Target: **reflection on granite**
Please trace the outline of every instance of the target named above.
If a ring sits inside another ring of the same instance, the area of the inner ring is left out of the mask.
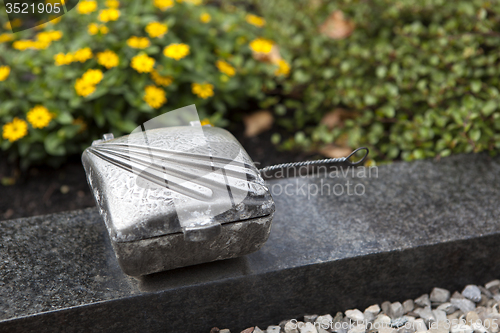
[[[263,327],[311,311],[329,313],[350,307],[363,307],[389,296],[396,300],[416,297],[437,285],[453,290],[470,283],[483,283],[500,276],[500,220],[500,159],[481,154],[455,156],[437,161],[421,161],[410,163],[396,163],[371,170],[371,177],[359,177],[351,172],[345,177],[319,177],[279,179],[269,182],[276,204],[276,212],[269,240],[260,251],[244,257],[183,268],[134,279],[122,273],[113,254],[105,228],[96,210],[92,209],[0,222],[0,331],[83,331],[87,330],[126,331],[134,330],[180,332],[207,332],[214,326],[242,329],[256,323]],[[347,195],[346,181],[359,190],[363,187],[364,195]],[[326,194],[329,185],[330,190],[344,188],[344,195]],[[311,195],[323,187],[324,194]]]

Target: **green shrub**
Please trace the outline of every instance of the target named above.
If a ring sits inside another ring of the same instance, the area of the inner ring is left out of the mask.
[[[448,155],[452,153],[490,151],[500,148],[500,60],[500,1],[466,0],[449,1],[443,0],[372,0],[368,1],[344,0],[331,1],[311,0],[292,1],[286,0],[258,0],[258,4],[277,43],[293,56],[292,73],[283,85],[280,95],[273,107],[276,113],[281,116],[279,123],[291,132],[299,131],[295,136],[281,139],[284,148],[298,147],[313,148],[332,142],[351,147],[366,145],[372,148],[371,157],[382,162],[399,158],[409,160]],[[320,33],[319,27],[333,11],[343,11],[346,21],[355,25],[351,35],[340,39],[332,39]],[[332,130],[319,123],[323,116],[336,108],[346,109],[353,116]],[[274,135],[274,141],[279,142],[281,137]]]
[[[102,133],[126,134],[144,121],[169,110],[196,103],[201,116],[220,126],[227,125],[228,108],[244,109],[249,100],[258,101],[260,108],[274,110],[278,125],[287,130],[288,135],[273,134],[272,141],[284,148],[318,149],[330,142],[342,147],[370,146],[375,161],[408,160],[444,156],[454,153],[488,151],[493,152],[500,147],[500,60],[500,2],[477,0],[397,0],[337,0],[247,0],[240,3],[259,12],[267,21],[249,15],[241,8],[223,1],[215,5],[202,5],[200,0],[158,0],[122,1],[118,18],[113,8],[117,0],[103,2],[80,1],[83,7],[63,16],[60,22],[46,24],[40,36],[35,29],[16,34],[0,33],[0,123],[5,124],[0,145],[13,160],[19,157],[24,167],[35,161],[60,161],[56,157],[78,153]],[[342,119],[329,129],[322,119],[340,108]],[[344,33],[333,32],[339,25],[323,26],[324,21],[338,21],[340,12],[344,15]],[[14,125],[26,134],[15,140],[9,140]],[[159,37],[148,36],[162,33],[162,26],[151,22],[158,22],[168,27],[168,32]],[[183,45],[164,50],[172,43],[189,45],[189,55]],[[165,10],[154,7],[154,3],[173,6]],[[113,53],[120,60],[113,68]],[[147,73],[154,58],[154,73]]]
[[[264,34],[261,18],[249,15],[241,9],[231,5],[209,6],[201,4],[201,0],[181,0],[87,1],[81,0],[77,8],[40,28],[13,34],[9,33],[4,7],[0,8],[0,23],[6,30],[0,33],[0,124],[2,128],[1,148],[14,160],[19,158],[24,168],[36,161],[59,163],[66,156],[80,153],[92,140],[109,131],[117,135],[127,134],[143,122],[167,111],[195,103],[202,118],[208,117],[215,125],[225,125],[224,115],[230,107],[241,107],[251,98],[262,100],[265,95],[262,88],[273,89],[284,75],[277,71],[280,67],[276,64],[255,60],[249,45],[254,41],[254,48],[268,43],[258,38]]]

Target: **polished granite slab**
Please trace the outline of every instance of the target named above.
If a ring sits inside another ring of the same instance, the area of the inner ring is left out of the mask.
[[[500,276],[500,157],[466,154],[442,159],[393,164],[376,168],[329,169],[327,174],[272,180],[269,185],[277,206],[270,238],[261,250],[245,257],[193,266],[155,274],[138,279],[124,275],[117,264],[103,223],[95,208],[83,210],[0,222],[0,332],[29,331],[65,332],[94,331],[118,332],[139,330],[143,332],[207,332],[214,326],[230,328],[234,332],[256,324],[264,328],[283,319],[297,318],[305,312],[330,313],[352,307],[363,307],[388,299],[393,301],[414,298],[436,286],[456,290],[470,283],[481,284]]]

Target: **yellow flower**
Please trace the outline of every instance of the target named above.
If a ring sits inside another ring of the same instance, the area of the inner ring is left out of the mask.
[[[45,42],[50,44],[50,42],[59,40],[61,39],[63,34],[62,33],[61,31],[48,31],[46,32],[41,32],[36,35],[37,40],[41,42]]]
[[[150,44],[150,42],[148,38],[147,37],[143,37],[131,36],[127,41],[128,46],[133,48],[142,49],[143,49],[149,46]]]
[[[131,67],[133,68],[140,73],[148,73],[152,71],[155,63],[155,61],[153,58],[149,57],[145,54],[141,54],[132,58],[131,63]]]
[[[27,122],[23,120],[16,117],[15,117],[12,122],[3,125],[3,138],[8,140],[11,142],[17,141],[18,140],[26,135],[28,131],[28,127]]]
[[[160,37],[161,37],[166,33],[168,32],[168,28],[167,25],[157,22],[152,22],[147,25],[145,29],[151,38]]]
[[[5,30],[12,30],[12,27],[20,27],[22,24],[22,20],[18,18],[17,18],[9,22],[5,23],[3,27],[4,27]]]
[[[57,41],[61,39],[63,35],[64,34],[60,31],[56,30],[52,31],[49,31],[47,32],[52,41]]]
[[[88,33],[91,35],[95,35],[100,32],[102,34],[106,34],[110,31],[109,30],[105,25],[100,25],[96,23],[92,23],[88,25]]]
[[[166,95],[164,90],[153,85],[150,85],[145,87],[145,91],[144,100],[147,104],[156,109],[160,107],[167,102],[167,100]]]
[[[47,4],[49,3],[53,4],[60,3],[64,5],[65,3],[65,1],[63,0],[45,0],[46,5]]]
[[[101,70],[97,69],[89,69],[83,74],[82,78],[86,83],[94,85],[98,84],[102,79],[103,78],[103,74]]]
[[[95,23],[92,23],[88,25],[88,29],[87,29],[89,34],[92,35],[94,35],[98,33],[99,31],[99,25]]]
[[[35,41],[33,42],[32,43],[32,47],[39,50],[48,48],[49,45],[50,47],[51,42],[49,41]]]
[[[280,59],[278,63],[279,68],[274,72],[275,75],[280,76],[286,76],[289,74],[290,70],[290,66],[285,60],[281,59]]]
[[[229,76],[234,76],[236,72],[235,68],[233,67],[228,63],[222,60],[218,60],[216,63],[216,65],[220,72],[221,72]]]
[[[245,19],[248,23],[258,27],[262,27],[265,25],[266,21],[261,17],[251,14],[247,14],[245,17]]]
[[[120,6],[120,2],[117,0],[107,0],[105,3],[105,5],[109,8],[118,8]]]
[[[77,79],[75,85],[75,89],[78,95],[86,97],[93,93],[96,89],[96,86],[87,82],[82,78],[78,78],[80,79]]]
[[[0,66],[0,81],[4,81],[9,77],[10,73],[11,70],[9,66]]]
[[[164,86],[168,86],[173,82],[173,78],[170,76],[163,76],[159,74],[156,70],[153,70],[150,75],[154,82],[158,85]]]
[[[119,62],[119,59],[117,54],[110,50],[105,51],[97,54],[97,62],[108,69],[118,66]]]
[[[53,114],[49,112],[49,111],[46,107],[39,105],[38,105],[33,108],[27,113],[27,119],[31,125],[35,128],[43,128],[49,125],[49,124],[53,117]]]
[[[184,3],[182,2],[186,3],[198,6],[198,5],[202,4],[203,1],[201,0],[177,0],[178,3]]]
[[[75,61],[79,61],[83,63],[84,62],[92,58],[93,56],[91,49],[88,47],[85,48],[77,50],[74,54],[74,57]]]
[[[81,14],[89,14],[97,10],[97,2],[92,0],[85,0],[79,2],[77,7],[77,11]]]
[[[253,51],[261,53],[270,53],[274,43],[270,40],[262,38],[258,38],[250,42],[250,47]]]
[[[188,45],[182,43],[176,44],[178,43],[173,43],[164,48],[163,54],[167,57],[172,58],[176,60],[179,60],[185,57],[190,53],[190,49]]]
[[[65,54],[63,53],[59,53],[54,56],[55,64],[58,66],[66,65],[71,63],[75,60],[73,54],[69,53]]]
[[[154,6],[158,8],[163,11],[168,10],[166,9],[170,8],[174,6],[174,1],[172,0],[154,0]]]
[[[9,33],[2,33],[4,34],[0,34],[0,43],[8,42],[13,40],[14,39],[14,35]]]
[[[201,122],[201,126],[210,125],[212,125],[209,119],[207,118],[203,119]]]
[[[18,50],[35,49],[46,49],[51,43],[50,41],[44,40],[39,40],[35,41],[31,40],[18,40],[20,41],[15,41],[12,45],[13,48]]]
[[[103,22],[116,21],[120,16],[120,12],[118,9],[112,8],[108,8],[110,9],[104,9],[100,11],[98,19]]]
[[[212,84],[206,83],[198,84],[200,83],[193,83],[192,86],[192,92],[196,95],[204,99],[205,99],[214,95],[213,86]]]
[[[200,15],[200,21],[203,23],[207,23],[211,21],[211,17],[210,14],[209,14],[205,12]]]
[[[29,48],[33,48],[33,41],[29,40],[18,40],[20,41],[15,41],[12,45],[13,48],[19,50],[25,50]]]

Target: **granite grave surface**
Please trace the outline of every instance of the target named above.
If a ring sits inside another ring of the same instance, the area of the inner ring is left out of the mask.
[[[483,154],[475,155],[465,154],[442,159],[393,164],[376,169],[358,168],[344,176],[273,179],[269,184],[277,207],[270,238],[261,250],[245,257],[187,267],[134,279],[122,273],[115,258],[104,226],[96,208],[0,222],[0,332],[29,331],[66,332],[93,331],[208,332],[212,326],[228,327],[237,331],[257,323],[260,327],[299,316],[306,310],[318,313],[330,313],[352,307],[361,308],[391,297],[395,300],[414,298],[436,286],[454,290],[471,283],[484,283],[500,276],[500,159]],[[350,192],[365,190],[362,195],[347,195],[347,180],[351,183]],[[339,193],[342,186],[343,195],[332,194],[333,188]],[[312,194],[323,187],[323,193]]]

